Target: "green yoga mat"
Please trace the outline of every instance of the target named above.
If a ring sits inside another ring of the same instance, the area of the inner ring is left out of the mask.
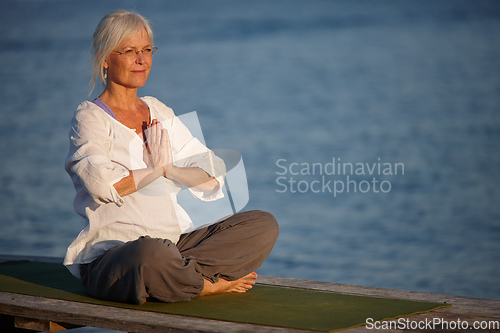
[[[337,294],[336,293],[257,285],[245,294],[223,294],[199,297],[185,303],[171,303],[151,302],[141,305],[136,305],[103,301],[93,298],[86,293],[79,280],[73,277],[63,265],[23,261],[12,261],[0,264],[0,290],[7,292],[118,307],[229,321],[301,329],[325,332],[344,329],[364,324],[367,318],[378,320],[401,317],[416,313],[426,312],[446,305],[438,303],[431,303]]]

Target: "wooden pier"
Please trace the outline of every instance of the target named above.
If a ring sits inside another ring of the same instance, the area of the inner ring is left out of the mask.
[[[87,326],[131,332],[306,332],[301,330],[230,322],[113,307],[17,294],[0,292],[0,332],[30,332],[29,330],[48,332],[54,332],[77,327]],[[412,331],[425,332],[500,332],[500,300],[474,298],[417,292],[358,286],[266,276],[259,276],[258,284],[263,285],[332,292],[343,294],[441,303],[445,302],[453,306],[407,317],[402,320],[409,326],[378,330],[374,328],[370,331],[390,332]],[[25,260],[60,263],[62,259],[37,257],[0,256],[0,261]],[[343,331],[348,333],[353,332],[369,331],[368,326],[360,326]],[[483,329],[472,329],[475,325],[482,325]],[[435,323],[432,329],[424,323]],[[448,323],[447,328],[443,325],[444,321]]]

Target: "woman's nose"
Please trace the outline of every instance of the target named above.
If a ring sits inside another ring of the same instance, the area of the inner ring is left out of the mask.
[[[136,60],[138,64],[142,64],[145,60],[145,57],[142,51],[138,51],[137,53]]]

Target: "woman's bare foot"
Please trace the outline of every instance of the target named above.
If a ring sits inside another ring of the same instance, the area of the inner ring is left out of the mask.
[[[201,296],[232,292],[243,293],[252,288],[255,283],[258,275],[254,272],[253,272],[237,280],[233,281],[229,281],[222,279],[215,283],[211,283],[211,282],[205,279],[204,282],[204,287],[200,295]]]

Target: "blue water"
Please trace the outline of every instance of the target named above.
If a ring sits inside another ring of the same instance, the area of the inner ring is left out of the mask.
[[[62,167],[67,151],[67,134],[72,113],[82,100],[96,97],[98,90],[89,97],[90,38],[100,18],[110,10],[134,8],[153,21],[157,51],[149,81],[139,94],[156,96],[180,114],[197,111],[209,147],[234,149],[242,153],[249,182],[250,202],[245,209],[265,209],[276,215],[281,227],[281,235],[270,257],[260,269],[259,274],[418,291],[500,299],[500,42],[500,3],[496,1],[244,1],[108,1],[1,1],[0,6],[0,98],[2,103],[0,129],[0,253],[61,256],[84,224],[72,210],[73,187]],[[308,173],[304,168],[313,164],[325,166],[333,160],[342,163],[377,165],[372,175]],[[387,165],[404,164],[404,172],[388,174]],[[333,184],[347,186],[349,177],[351,188],[333,194]],[[289,180],[301,183],[292,189]],[[331,187],[317,187],[324,180]],[[374,178],[382,188],[372,187]]]

